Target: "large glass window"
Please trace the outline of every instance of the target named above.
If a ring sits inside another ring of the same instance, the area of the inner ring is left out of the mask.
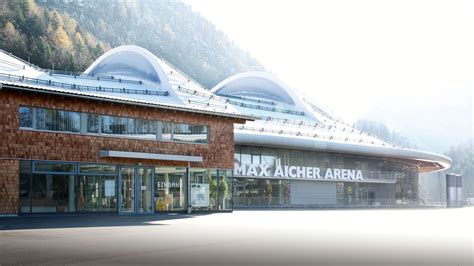
[[[207,143],[207,128],[206,126],[202,126],[185,124],[174,124],[173,129],[173,140],[176,141],[188,142],[201,143]]]
[[[40,130],[56,131],[67,132],[80,132],[80,113],[50,109],[36,108],[36,128]]]
[[[75,175],[49,174],[34,174],[33,177],[32,206],[32,212],[55,212],[59,213],[68,212],[75,212],[76,201],[75,190]]]
[[[116,180],[116,176],[114,176],[80,175],[79,180],[77,198],[78,211],[85,212],[111,212],[116,211],[117,197]]]
[[[234,178],[234,203],[236,207],[251,206],[287,206],[290,201],[290,180],[268,179]]]
[[[52,109],[28,107],[19,107],[19,127],[23,129],[30,128],[40,130],[64,132],[97,134],[110,135],[152,140],[156,140],[175,141],[193,143],[208,143],[208,126],[202,125],[195,125],[179,123],[163,122],[154,120],[135,118],[90,114]]]
[[[191,204],[194,210],[218,210],[217,200],[218,202],[218,189],[217,170],[190,168],[191,198]]]
[[[186,209],[186,200],[187,172],[186,168],[162,167],[156,167],[155,170],[155,207],[156,211],[180,211]]]

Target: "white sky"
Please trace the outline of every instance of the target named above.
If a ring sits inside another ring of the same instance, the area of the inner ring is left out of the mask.
[[[317,103],[350,122],[370,111],[378,101],[383,101],[392,96],[403,102],[404,97],[416,97],[426,104],[457,99],[450,95],[472,95],[474,70],[474,1],[354,1],[250,0],[186,0],[189,4],[223,31],[242,48],[248,51],[287,84],[298,90]]]

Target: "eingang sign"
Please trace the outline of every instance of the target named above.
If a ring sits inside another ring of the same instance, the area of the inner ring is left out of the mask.
[[[283,166],[278,164],[272,169],[271,165],[263,164],[241,164],[235,163],[234,168],[234,176],[255,177],[283,178],[290,179],[332,180],[363,181],[364,178],[361,170],[353,169],[327,168],[324,172],[318,167],[292,166]]]

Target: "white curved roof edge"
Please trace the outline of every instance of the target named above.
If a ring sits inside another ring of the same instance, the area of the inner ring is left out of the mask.
[[[402,159],[430,162],[437,163],[444,167],[442,170],[450,168],[452,164],[452,160],[445,156],[433,153],[410,149],[406,149],[390,147],[375,146],[351,143],[344,143],[320,139],[316,139],[298,136],[284,136],[270,133],[260,132],[253,132],[235,129],[234,132],[234,141],[236,145],[257,145],[269,147],[274,147],[309,150],[331,152],[356,154],[360,155],[379,156]]]
[[[233,75],[222,81],[212,88],[210,91],[215,94],[219,95],[218,92],[222,87],[232,82],[241,78],[248,77],[257,77],[267,79],[275,83],[288,93],[295,105],[293,109],[299,111],[305,112],[305,116],[306,115],[314,119],[316,119],[313,114],[306,106],[301,99],[297,93],[286,84],[275,76],[271,74],[266,72],[254,71],[250,71],[248,72],[244,72]]]
[[[114,55],[116,53],[124,51],[134,52],[141,55],[148,60],[153,67],[156,72],[157,72],[161,82],[161,89],[167,91],[168,91],[169,95],[179,102],[182,103],[181,99],[176,93],[169,82],[168,77],[160,65],[165,63],[161,61],[158,57],[146,49],[139,46],[133,45],[122,45],[124,46],[119,46],[112,49],[108,51],[102,55],[91,64],[84,72],[86,74],[93,70],[100,63],[107,58]]]

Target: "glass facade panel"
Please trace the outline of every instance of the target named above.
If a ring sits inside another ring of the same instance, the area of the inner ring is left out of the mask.
[[[32,128],[33,126],[32,122],[33,120],[32,108],[26,107],[20,107],[19,112],[19,123],[20,127],[27,128]]]
[[[69,212],[76,212],[75,177],[74,175],[39,174],[34,174],[33,177],[32,212],[54,212],[58,213]]]
[[[80,175],[79,180],[77,198],[78,211],[83,212],[112,212],[116,211],[117,197],[116,180],[116,176],[110,176]]]
[[[149,213],[156,211],[183,211],[187,209],[188,192],[199,201],[194,204],[194,210],[213,211],[233,209],[233,170],[206,169],[179,167],[157,167],[102,164],[38,161],[20,161],[19,194],[20,213],[51,213],[74,212],[82,213],[91,212]],[[193,192],[188,190],[188,172],[191,176],[190,181],[194,187],[199,189]]]
[[[217,170],[206,169],[190,168],[191,196],[191,202],[193,209],[198,210],[218,210],[218,181]]]
[[[173,140],[176,141],[186,142],[201,143],[207,143],[207,128],[206,126],[202,126],[185,124],[174,124],[173,129]]]
[[[87,114],[87,132],[90,133],[100,133],[100,116],[98,115],[91,114]]]
[[[171,141],[172,139],[172,123],[162,122],[161,137],[162,140],[167,140]]]
[[[92,114],[51,109],[28,107],[19,107],[19,128],[30,128],[39,130],[52,131],[75,133],[86,133],[127,137],[151,140],[156,140],[175,141],[193,143],[208,143],[208,126],[200,125],[181,124],[145,119]]]
[[[232,171],[230,170],[219,170],[219,174],[218,195],[219,199],[218,202],[218,206],[219,210],[232,210],[233,207],[232,202]]]
[[[20,161],[20,167],[19,190],[19,194],[20,212],[23,213],[29,213],[30,211],[30,202],[31,180],[31,161]]]
[[[122,167],[120,171],[121,177],[121,190],[120,188],[121,194],[121,207],[120,211],[123,212],[134,212],[135,210],[135,187],[134,168],[132,167]]]
[[[239,178],[234,177],[234,207],[255,206],[288,206],[290,202],[290,181],[288,180],[275,179]]]
[[[156,211],[181,211],[186,209],[186,200],[187,172],[186,168],[161,167],[157,167],[155,170],[155,207]]]
[[[36,129],[43,130],[53,131],[68,132],[80,132],[80,113],[76,112],[72,112],[59,110],[49,109],[36,108]]]
[[[64,163],[44,162],[34,162],[34,172],[38,172],[47,173],[51,172],[64,173],[75,173],[76,171],[76,164],[72,163]]]
[[[139,189],[140,199],[138,212],[143,213],[148,213],[153,211],[153,203],[152,182],[153,168],[145,168],[139,167],[137,173],[138,176],[137,181],[139,186],[138,191]]]
[[[405,205],[418,205],[418,174],[417,167],[412,164],[362,156],[343,154],[308,151],[302,151],[279,149],[270,149],[262,147],[236,146],[234,158],[236,158],[235,162],[243,164],[260,163],[269,166],[270,173],[274,173],[275,165],[279,163],[284,166],[318,167],[323,176],[330,167],[335,174],[335,168],[340,174],[345,169],[353,169],[360,170],[363,176],[363,180],[352,182],[339,181],[336,186],[337,200],[339,206],[382,206]],[[242,206],[265,205],[270,205],[274,204],[276,181],[281,180],[281,177],[272,177],[272,179],[254,178],[255,175],[243,175],[235,178],[234,203]],[[272,200],[268,201],[270,194],[268,190],[271,184]],[[291,176],[284,177],[292,181]],[[289,190],[283,189],[283,194]],[[283,202],[286,196],[282,196]]]
[[[115,175],[116,173],[116,166],[114,165],[100,164],[81,164],[79,168],[80,172],[80,173],[84,173],[89,174],[87,173],[96,174],[111,175]]]

